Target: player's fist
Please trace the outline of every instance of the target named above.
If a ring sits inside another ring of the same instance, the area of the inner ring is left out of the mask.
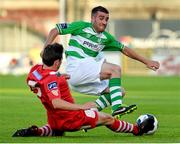
[[[61,74],[61,76],[62,76],[66,79],[70,79],[70,75],[63,73],[65,74]]]
[[[158,69],[159,69],[160,65],[158,61],[156,61],[150,60],[150,62],[149,60],[147,64],[146,64],[148,68],[149,68],[155,71]]]

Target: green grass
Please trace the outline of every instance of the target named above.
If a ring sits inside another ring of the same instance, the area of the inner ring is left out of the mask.
[[[84,142],[93,143],[176,143],[180,142],[180,77],[143,77],[123,76],[123,85],[126,90],[126,96],[124,100],[124,103],[130,104],[134,103],[138,105],[138,110],[131,114],[122,117],[122,119],[134,123],[138,116],[145,113],[150,113],[154,114],[157,118],[159,122],[159,126],[158,131],[154,135],[148,136],[147,135],[139,137],[136,137],[131,134],[114,133],[104,127],[99,127],[95,129],[89,130],[86,134],[82,131],[76,132],[69,132],[63,137],[38,137],[16,138],[12,138],[11,136],[15,130],[20,128],[27,127],[33,124],[40,126],[46,124],[46,114],[43,107],[37,97],[31,93],[28,89],[25,82],[25,76],[4,76],[0,75],[0,143],[31,143],[29,142],[37,143],[86,143]],[[78,103],[82,103],[88,101],[94,100],[96,97],[84,95],[73,92],[74,97]],[[110,113],[110,109],[105,109],[106,112]]]

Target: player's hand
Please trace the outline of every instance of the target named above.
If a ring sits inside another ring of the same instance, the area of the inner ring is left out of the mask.
[[[96,108],[96,104],[93,102],[88,102],[82,105],[82,109],[87,110],[87,109]]]
[[[66,81],[68,79],[70,79],[70,75],[63,73],[65,74],[61,74],[61,76],[65,77]]]
[[[158,61],[155,61],[151,60],[149,61],[148,61],[146,65],[147,65],[147,67],[155,71],[158,69],[159,69],[160,65]]]

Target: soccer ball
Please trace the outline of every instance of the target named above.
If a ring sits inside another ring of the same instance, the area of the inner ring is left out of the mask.
[[[147,121],[148,124],[144,127],[145,134],[151,135],[149,134],[154,134],[158,127],[158,122],[155,116],[151,114],[142,114],[144,115],[140,115],[137,120],[136,123],[139,125],[141,125],[142,122]]]

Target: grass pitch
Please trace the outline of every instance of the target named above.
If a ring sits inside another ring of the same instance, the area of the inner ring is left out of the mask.
[[[142,114],[149,113],[154,114],[157,118],[159,123],[159,127],[157,132],[153,135],[145,135],[140,137],[136,137],[131,134],[115,133],[104,127],[100,127],[90,130],[86,133],[82,131],[76,132],[69,132],[63,137],[37,137],[15,138],[11,137],[16,130],[17,129],[27,127],[33,124],[40,126],[46,124],[46,115],[44,109],[39,100],[36,96],[31,93],[26,85],[25,80],[25,76],[4,76],[0,75],[0,142],[3,143],[71,143],[139,143],[180,143],[180,77],[143,77],[123,76],[123,86],[126,90],[126,96],[124,99],[124,103],[129,104],[138,104],[138,110],[131,114],[123,116],[122,119],[134,123],[138,116]],[[84,95],[75,92],[71,92],[76,100],[76,102],[81,103],[88,101],[95,100],[96,97]],[[109,113],[111,112],[109,109],[104,110]]]

